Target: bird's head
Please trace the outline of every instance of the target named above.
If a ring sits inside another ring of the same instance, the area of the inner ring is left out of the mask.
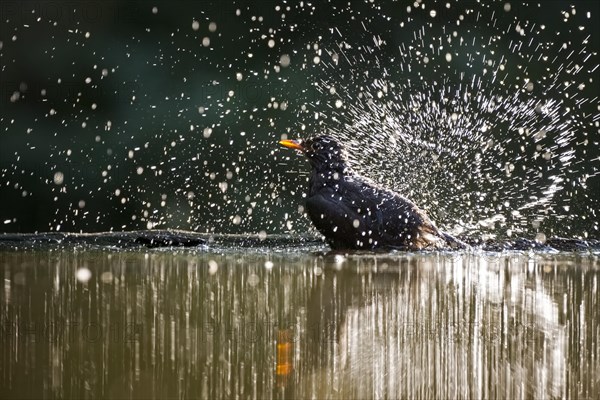
[[[322,135],[303,140],[283,140],[278,143],[288,148],[299,150],[307,157],[313,168],[317,170],[344,170],[347,166],[347,159],[345,150],[342,144],[332,137],[327,135]]]

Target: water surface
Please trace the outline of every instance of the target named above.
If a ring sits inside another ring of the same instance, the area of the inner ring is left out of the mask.
[[[361,398],[600,398],[600,294],[599,290],[600,256],[592,252],[564,253],[503,252],[330,255],[318,247],[178,250],[174,249],[120,250],[74,246],[54,246],[27,250],[0,250],[0,275],[4,284],[0,292],[0,392],[4,398]]]

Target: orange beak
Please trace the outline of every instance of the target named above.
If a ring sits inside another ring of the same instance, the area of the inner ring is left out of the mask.
[[[288,148],[302,151],[305,149],[304,148],[299,141],[295,140],[283,140],[279,141],[280,146],[281,145]]]

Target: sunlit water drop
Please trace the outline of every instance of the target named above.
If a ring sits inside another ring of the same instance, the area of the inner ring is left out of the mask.
[[[91,270],[86,267],[82,267],[77,270],[75,275],[77,280],[82,283],[86,283],[91,279],[92,275]]]

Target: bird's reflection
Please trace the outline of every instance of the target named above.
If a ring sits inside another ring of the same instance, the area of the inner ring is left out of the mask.
[[[328,388],[336,388],[351,397],[409,397],[417,393],[426,397],[439,397],[451,390],[462,397],[519,396],[561,396],[567,392],[565,376],[569,373],[567,340],[569,327],[560,321],[566,317],[561,309],[565,294],[554,279],[556,272],[551,260],[537,260],[531,269],[523,269],[523,260],[499,258],[492,260],[465,255],[461,257],[413,256],[387,258],[375,255],[356,259],[347,257],[343,266],[339,266],[339,255],[326,255],[322,260],[323,276],[313,288],[310,298],[304,335],[300,336],[307,388],[321,385],[318,393],[325,393]],[[493,364],[498,371],[491,375],[488,367]]]

